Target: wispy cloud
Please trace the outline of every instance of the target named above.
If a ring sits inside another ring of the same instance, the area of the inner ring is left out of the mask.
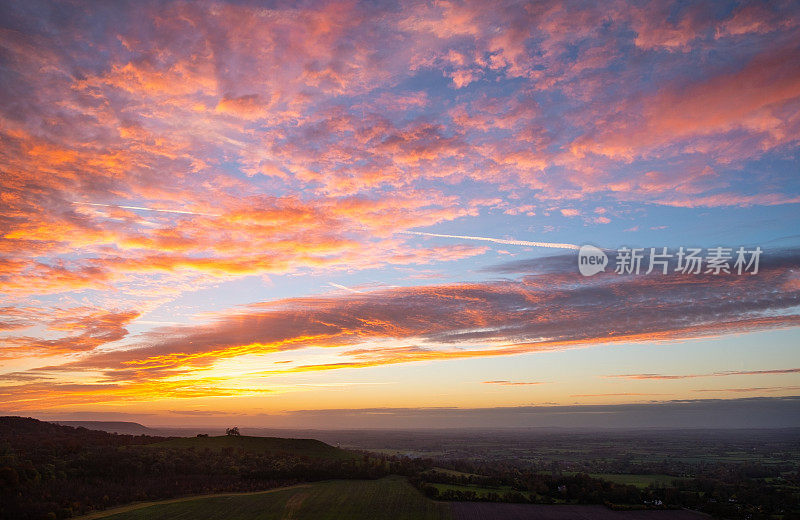
[[[666,235],[678,236],[705,216],[696,208],[759,206],[746,220],[726,223],[737,230],[787,221],[781,205],[800,203],[800,187],[794,166],[799,133],[800,67],[796,58],[800,11],[797,1],[685,10],[680,2],[574,4],[545,0],[534,9],[517,1],[358,3],[342,0],[257,5],[223,0],[209,3],[147,1],[90,10],[68,3],[54,10],[10,2],[0,4],[0,52],[8,85],[0,104],[0,283],[2,358],[18,366],[51,365],[15,378],[16,387],[0,389],[22,406],[222,395],[264,392],[273,373],[258,369],[258,385],[241,389],[228,376],[210,380],[198,372],[238,358],[298,350],[292,364],[264,363],[283,374],[534,352],[616,341],[650,342],[798,325],[797,256],[788,255],[753,278],[577,279],[573,243],[637,215],[619,228],[648,230],[665,224],[645,218],[654,204],[671,207]],[[232,290],[233,284],[279,277],[289,291],[297,275],[333,281],[355,272],[386,275],[381,288],[329,285],[345,292],[250,304],[253,292]],[[514,280],[395,287],[394,267],[410,279],[439,276],[451,281],[450,261],[460,261],[473,274],[521,275]],[[492,244],[519,254],[526,248],[560,249],[567,254],[483,268]],[[213,309],[217,317],[194,326],[177,326],[187,314]],[[557,230],[561,241],[519,240],[506,236],[544,237]],[[128,327],[155,327],[132,338]],[[424,233],[415,229],[449,229],[453,234]]]
[[[472,236],[458,235],[439,234],[423,232],[409,231],[402,231],[399,233],[423,236],[449,238],[490,242],[494,243],[512,245],[532,247],[557,248],[562,249],[580,249],[580,246],[566,243],[541,242],[537,241],[529,241]]]
[[[766,392],[773,393],[800,390],[800,386],[796,385],[790,386],[781,386],[759,387],[754,387],[744,388],[740,387],[736,388],[714,389],[698,389],[692,390],[693,392],[708,393],[757,393]]]
[[[333,287],[354,293],[362,294],[363,292],[337,283],[331,282],[329,282],[329,285]]]
[[[414,287],[388,288],[368,293],[285,299],[234,309],[205,324],[166,328],[137,338],[130,349],[91,353],[79,360],[48,368],[44,375],[103,372],[103,381],[135,389],[147,382],[146,393],[156,393],[162,381],[167,395],[201,395],[205,387],[199,382],[195,393],[180,394],[172,380],[176,375],[192,380],[194,372],[243,355],[266,356],[293,350],[296,363],[254,370],[248,376],[261,379],[273,376],[382,366],[423,361],[436,362],[458,359],[505,356],[617,342],[651,343],[800,325],[800,316],[790,313],[800,302],[800,287],[792,284],[793,271],[784,267],[800,263],[796,252],[764,263],[758,276],[731,276],[722,280],[711,275],[692,277],[676,275],[621,277],[610,274],[585,279],[574,273],[574,265],[561,272],[506,281]],[[300,350],[326,348],[334,358],[323,362],[302,361]],[[43,397],[48,387],[14,387],[22,397],[28,389]],[[797,369],[778,369],[740,373],[795,373]],[[624,378],[658,378],[657,374],[631,374]],[[70,389],[51,387],[62,396]],[[37,401],[29,395],[26,399],[32,407]],[[702,300],[703,306],[690,304]],[[617,309],[629,309],[622,315]]]
[[[498,380],[493,380],[489,381],[483,381],[482,384],[491,384],[505,386],[518,386],[539,385],[544,384],[544,382],[530,382],[520,381]]]
[[[668,396],[674,394],[662,393],[648,393],[626,392],[615,392],[611,393],[599,393],[577,394],[571,394],[570,397],[627,397],[632,396],[636,397],[643,396]]]
[[[141,211],[147,211],[165,213],[181,214],[202,216],[217,217],[222,216],[218,214],[203,213],[184,210],[171,209],[155,208],[115,204],[94,203],[88,202],[78,202],[76,201],[71,204],[79,205],[127,209]]]
[[[750,375],[778,375],[800,373],[800,368],[791,368],[787,369],[746,370],[714,372],[712,373],[692,374],[659,374],[655,373],[633,374],[607,375],[603,377],[609,378],[630,379],[636,380],[657,379],[667,380],[699,378]]]

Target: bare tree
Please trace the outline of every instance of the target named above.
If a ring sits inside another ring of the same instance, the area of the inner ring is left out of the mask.
[[[226,430],[226,435],[231,436],[240,436],[240,432],[238,427],[234,426],[236,427],[228,428]]]

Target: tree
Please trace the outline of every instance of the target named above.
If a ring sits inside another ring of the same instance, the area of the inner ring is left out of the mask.
[[[226,429],[226,435],[231,436],[240,436],[240,432],[238,427],[234,427]]]

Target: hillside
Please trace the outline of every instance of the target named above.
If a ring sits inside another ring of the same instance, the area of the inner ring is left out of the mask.
[[[90,515],[77,520],[103,519],[108,520],[164,520],[181,519],[208,520],[224,518],[228,520],[276,520],[288,518],[295,520],[447,520],[451,518],[449,504],[435,502],[426,498],[402,477],[392,476],[376,480],[338,480],[314,483],[237,496],[220,496],[178,500],[160,504],[129,506],[125,512],[108,511],[104,514]]]
[[[614,511],[600,507],[604,502],[622,509],[669,501],[668,507],[703,507],[721,517],[756,518],[747,511],[735,516],[739,504],[785,504],[797,511],[796,481],[789,466],[779,466],[776,473],[762,464],[746,466],[758,474],[728,482],[703,476],[664,483],[664,474],[653,472],[601,474],[603,480],[578,471],[543,472],[535,469],[511,468],[504,462],[457,460],[434,467],[434,461],[418,457],[397,457],[345,451],[313,439],[235,436],[176,438],[124,435],[59,425],[18,417],[0,417],[0,520],[44,520],[63,519],[93,512],[98,517],[111,515],[99,511],[121,507],[118,520],[144,518],[204,519],[338,518],[350,520],[364,518],[446,518],[449,511],[458,519],[503,520],[529,518],[560,520],[567,518],[625,519],[688,518],[682,510]],[[790,444],[778,443],[774,447],[796,449],[794,436]],[[735,501],[714,499],[720,496],[735,497]],[[435,500],[449,501],[449,507]]]
[[[425,497],[402,477],[390,476],[376,480],[338,480],[304,484],[255,493],[182,498],[158,503],[136,504],[83,517],[76,520],[212,520],[277,520],[281,519],[304,520],[544,520],[710,520],[707,515],[685,510],[617,511],[598,505],[557,505],[511,504],[480,502],[436,502]]]
[[[192,437],[174,438],[151,445],[157,448],[184,448],[221,450],[227,448],[242,449],[249,452],[268,454],[276,456],[281,455],[288,455],[315,458],[338,459],[349,459],[358,456],[351,452],[337,448],[315,439],[301,439],[270,437],[236,436],[229,436],[225,435],[212,437]]]
[[[337,479],[361,479],[385,476],[388,471],[383,461],[339,449],[316,440],[248,437],[217,437],[169,438],[140,435],[125,435],[55,424],[22,417],[1,417],[0,422],[0,520],[43,520],[68,517],[139,501],[162,500],[191,495],[261,491],[298,483]]]

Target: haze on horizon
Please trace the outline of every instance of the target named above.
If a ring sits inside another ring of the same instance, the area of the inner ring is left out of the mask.
[[[681,424],[800,426],[796,396],[800,396],[800,179],[797,174],[800,131],[800,6],[795,2],[513,2],[366,2],[334,0],[301,4],[241,2],[124,2],[87,5],[42,1],[0,5],[0,407],[4,413],[45,418],[129,420],[149,425],[216,424],[238,416],[254,425],[319,427],[342,425],[521,426],[558,424],[557,410],[613,410],[607,425],[659,424],[672,417]],[[618,275],[612,267],[589,278],[579,274],[576,249],[588,243],[610,252],[626,248],[762,249],[758,273]]]

